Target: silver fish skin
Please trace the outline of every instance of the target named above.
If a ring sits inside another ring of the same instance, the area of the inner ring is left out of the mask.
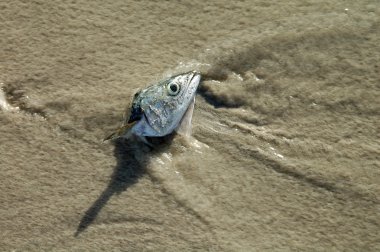
[[[185,73],[176,75],[148,87],[136,93],[133,99],[131,107],[123,125],[119,130],[104,140],[113,139],[119,137],[129,138],[132,134],[146,142],[145,137],[160,137],[165,136],[180,128],[187,128],[191,127],[191,119],[194,106],[196,91],[200,82],[201,74],[195,71]],[[181,123],[186,125],[181,125]]]

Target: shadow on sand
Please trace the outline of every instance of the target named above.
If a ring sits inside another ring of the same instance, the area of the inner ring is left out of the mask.
[[[85,230],[93,223],[97,216],[114,194],[118,194],[128,189],[132,185],[136,183],[146,172],[146,165],[151,154],[159,153],[167,149],[173,138],[171,137],[156,139],[152,138],[151,141],[154,147],[153,149],[141,143],[129,142],[122,140],[115,140],[114,157],[118,160],[110,181],[107,186],[101,194],[85,213],[80,222],[74,235],[76,237]],[[138,160],[135,158],[138,154]]]

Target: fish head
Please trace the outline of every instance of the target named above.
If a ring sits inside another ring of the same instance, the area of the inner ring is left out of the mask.
[[[139,135],[146,136],[164,136],[173,132],[179,125],[182,119],[188,110],[189,106],[193,105],[197,88],[200,82],[201,74],[195,71],[185,73],[176,75],[162,81],[143,90],[136,94],[132,103],[131,114],[129,121],[140,120],[140,122],[135,126],[139,128],[134,131]]]

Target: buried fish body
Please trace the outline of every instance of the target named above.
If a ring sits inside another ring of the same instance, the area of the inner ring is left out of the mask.
[[[133,135],[138,137],[147,144],[145,137],[160,137],[165,136],[175,131],[180,134],[189,135],[191,130],[191,120],[193,112],[195,100],[195,96],[201,77],[198,72],[192,71],[173,76],[158,83],[150,86],[136,93],[133,98],[131,107],[127,111],[125,115],[123,124],[118,130],[107,137],[103,140],[115,139],[121,137],[128,138]]]

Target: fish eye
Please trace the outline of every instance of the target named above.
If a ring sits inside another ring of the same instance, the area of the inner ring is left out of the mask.
[[[173,95],[173,96],[178,94],[180,90],[180,88],[179,84],[175,83],[170,83],[167,87],[169,95]]]

